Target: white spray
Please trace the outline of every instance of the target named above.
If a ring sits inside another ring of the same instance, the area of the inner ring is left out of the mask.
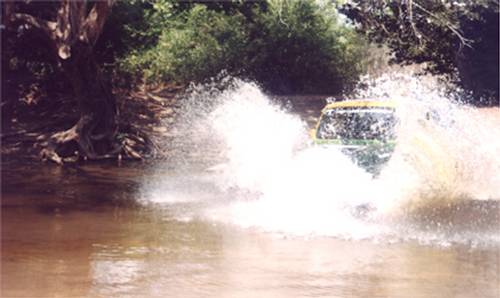
[[[229,202],[214,205],[204,213],[214,220],[228,222],[242,226],[295,234],[324,235],[353,239],[374,239],[387,238],[428,240],[436,238],[448,241],[469,241],[470,228],[457,234],[449,217],[445,219],[448,229],[440,230],[443,223],[427,210],[438,210],[460,206],[461,202],[482,200],[495,201],[500,199],[500,126],[481,116],[481,111],[450,101],[435,81],[426,81],[410,75],[387,75],[375,80],[365,80],[366,89],[360,90],[353,96],[360,98],[389,98],[399,103],[397,111],[400,121],[398,132],[398,144],[393,156],[379,177],[375,178],[353,164],[350,159],[334,148],[309,147],[307,128],[301,119],[273,103],[255,84],[236,80],[223,90],[199,86],[186,101],[185,116],[179,129],[183,141],[184,151],[191,152],[191,158],[186,163],[199,163],[202,158],[204,181],[210,180],[220,192],[213,192],[215,202],[220,197],[230,197]],[[413,222],[409,222],[406,218],[414,219],[427,212],[438,228],[433,231],[423,231]],[[478,214],[493,219],[488,223],[495,226],[500,222],[496,214]],[[496,232],[491,232],[490,226],[487,239],[500,239]],[[369,206],[369,210],[360,214],[358,206]]]

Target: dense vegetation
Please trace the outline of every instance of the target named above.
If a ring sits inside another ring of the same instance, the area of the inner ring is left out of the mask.
[[[366,53],[366,42],[352,27],[339,20],[334,4],[327,1],[320,5],[313,1],[223,1],[219,2],[193,1],[131,1],[117,1],[95,48],[95,57],[113,76],[116,82],[124,82],[125,78],[138,82],[144,80],[149,83],[171,81],[182,83],[201,82],[222,72],[255,80],[273,93],[338,93],[353,86],[365,66],[362,58]],[[51,78],[58,73],[57,65],[51,61],[43,47],[32,47],[33,44],[43,45],[39,37],[30,30],[20,32],[6,31],[6,41],[2,63],[7,72],[6,77],[13,77],[13,73],[22,70],[30,72],[39,79]],[[29,5],[36,6],[35,10],[56,11],[55,2],[37,2]]]
[[[115,3],[99,40],[94,49],[96,61],[109,73],[116,83],[127,83],[120,86],[132,86],[138,82],[202,82],[222,72],[255,80],[272,93],[336,93],[349,90],[368,66],[369,43],[356,32],[362,32],[370,40],[387,46],[392,53],[392,61],[399,64],[426,63],[428,71],[437,74],[445,74],[475,94],[477,99],[492,103],[498,100],[498,0],[452,1],[362,1],[358,0],[338,1],[212,1],[130,0]],[[47,55],[46,47],[41,37],[26,28],[20,31],[2,30],[2,70],[7,93],[16,90],[28,93],[33,83],[51,88],[60,88],[66,81],[52,79],[60,73],[57,63]],[[26,5],[39,14],[55,14],[57,2],[36,2]],[[336,7],[355,23],[350,26],[345,18],[339,18]],[[22,85],[12,78],[24,77]]]
[[[79,112],[79,119],[71,118],[46,140],[47,154],[57,160],[76,152],[77,157],[94,158],[139,154],[124,143],[148,143],[146,136],[132,130],[125,119],[119,116],[115,95],[118,90],[134,90],[136,86],[169,85],[186,85],[192,82],[203,82],[224,74],[250,79],[257,82],[268,92],[276,94],[337,94],[351,90],[358,79],[369,67],[375,51],[372,42],[386,46],[391,52],[392,61],[400,64],[425,63],[429,72],[446,75],[472,93],[475,104],[498,105],[499,74],[498,67],[498,19],[499,5],[497,0],[451,1],[414,0],[376,1],[346,0],[331,1],[245,0],[231,1],[175,0],[81,1],[62,0],[58,1],[34,1],[2,2],[2,121],[7,124],[14,108],[19,102],[30,105],[42,98],[61,98],[64,93],[73,106],[69,113]]]
[[[358,25],[358,29],[369,37],[373,41],[387,45],[393,54],[393,61],[397,63],[426,63],[428,71],[435,74],[444,74],[473,93],[476,104],[498,105],[499,91],[499,13],[500,5],[498,0],[482,0],[460,1],[445,0],[441,1],[428,0],[398,1],[375,1],[349,0],[344,3],[341,10]]]
[[[146,46],[133,50],[121,60],[122,69],[142,77],[148,81],[174,80],[179,82],[202,81],[217,75],[222,71],[256,80],[273,93],[338,93],[354,84],[362,70],[362,58],[365,42],[352,29],[339,21],[333,4],[326,2],[323,6],[311,1],[226,2],[208,3],[158,1],[153,6],[143,5],[143,15],[149,29],[128,27],[130,35],[149,41]],[[127,4],[122,4],[122,9],[127,9]],[[128,9],[134,9],[129,5]]]

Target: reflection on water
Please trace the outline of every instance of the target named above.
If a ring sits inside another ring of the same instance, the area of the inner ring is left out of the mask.
[[[78,168],[59,168],[46,165],[25,167],[13,164],[2,168],[2,248],[1,285],[1,297],[272,297],[500,297],[500,257],[498,245],[474,247],[462,244],[452,244],[448,246],[423,245],[410,241],[390,244],[382,242],[341,240],[329,237],[308,237],[264,232],[212,221],[195,214],[187,217],[180,216],[187,210],[192,211],[201,207],[195,202],[171,202],[167,204],[139,204],[142,195],[137,190],[144,180],[152,180],[161,173],[150,173],[147,166],[86,166]],[[175,179],[165,174],[164,179]]]

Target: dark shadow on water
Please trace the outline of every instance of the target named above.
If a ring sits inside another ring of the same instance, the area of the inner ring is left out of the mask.
[[[413,210],[405,215],[404,226],[409,227],[408,233],[417,232],[435,236],[440,239],[447,239],[451,241],[458,241],[461,243],[473,243],[480,244],[485,241],[484,239],[493,239],[498,233],[498,229],[500,226],[500,201],[496,200],[482,200],[462,199],[442,205],[440,205]],[[487,240],[486,244],[491,243]]]
[[[1,201],[2,209],[19,207],[26,208],[35,208],[40,212],[44,213],[92,210],[94,211],[111,206],[130,207],[138,207],[137,198],[139,188],[150,165],[142,163],[123,163],[119,166],[115,163],[88,163],[76,165],[62,166],[34,163],[29,164],[17,163],[11,163],[2,166],[2,173],[1,186],[2,196]]]

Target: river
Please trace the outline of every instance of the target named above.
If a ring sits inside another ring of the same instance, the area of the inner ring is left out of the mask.
[[[381,242],[370,240],[353,240],[322,236],[300,236],[266,232],[250,228],[244,228],[192,215],[193,211],[203,208],[200,201],[172,203],[167,205],[141,204],[139,188],[145,179],[172,179],[171,174],[148,170],[150,166],[133,164],[129,165],[90,165],[64,168],[48,165],[10,165],[2,169],[2,297],[287,297],[500,297],[500,253],[498,244],[474,247],[466,243],[442,245],[422,244],[417,241]],[[487,224],[499,225],[498,217]]]
[[[447,100],[433,98],[433,91],[419,89],[413,78],[407,83],[392,83],[393,86],[413,86],[415,93],[431,99],[432,112],[440,117],[432,124],[418,113],[423,101],[408,101],[409,108],[400,108],[401,127],[394,155],[378,177],[373,177],[355,166],[338,150],[307,147],[307,125],[298,117],[275,105],[253,84],[239,83],[230,91],[194,91],[193,100],[185,100],[185,117],[175,131],[179,137],[160,146],[172,155],[170,159],[145,163],[84,163],[62,167],[50,164],[26,163],[4,160],[2,164],[1,263],[1,297],[413,297],[500,297],[500,155],[499,126],[488,122],[487,115],[466,107],[437,104]],[[489,117],[497,121],[498,110]],[[372,209],[358,209],[368,204]]]

